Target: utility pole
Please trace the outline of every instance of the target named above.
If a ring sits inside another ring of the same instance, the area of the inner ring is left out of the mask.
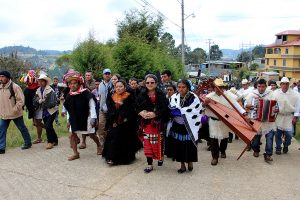
[[[208,75],[210,78],[210,70],[211,66],[209,65],[211,65],[210,60],[211,59],[210,56],[211,40],[213,39],[208,39],[209,48],[208,51]]]
[[[185,39],[184,35],[185,37],[184,22],[185,19],[184,14],[184,0],[182,0],[181,6],[182,12],[182,25],[181,30],[182,38],[181,47],[182,59],[182,63],[184,70],[185,68],[185,52],[184,37]]]

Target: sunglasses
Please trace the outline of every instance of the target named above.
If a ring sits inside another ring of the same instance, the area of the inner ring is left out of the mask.
[[[106,75],[110,75],[112,73],[106,72],[108,73],[103,73]]]
[[[157,82],[146,82],[147,85],[151,84],[155,84]]]

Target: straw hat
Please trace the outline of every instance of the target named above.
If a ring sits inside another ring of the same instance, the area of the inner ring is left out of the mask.
[[[219,78],[220,79],[215,79],[214,82],[215,85],[220,87],[225,86],[226,86],[226,85],[223,80]]]

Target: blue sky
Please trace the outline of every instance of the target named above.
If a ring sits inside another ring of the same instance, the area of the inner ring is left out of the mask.
[[[82,40],[87,37],[89,30],[93,30],[97,39],[102,42],[112,38],[116,38],[116,21],[124,16],[124,11],[134,8],[141,9],[145,9],[151,12],[156,12],[153,7],[158,10],[166,16],[165,23],[165,31],[170,32],[176,40],[176,45],[180,44],[181,40],[180,29],[177,25],[181,26],[181,0],[70,0],[53,0],[49,1],[43,0],[0,0],[0,47],[14,45],[20,45],[29,46],[40,49],[72,50],[75,43]],[[185,13],[188,15],[193,13],[197,16],[194,18],[190,17],[185,20],[186,38],[186,43],[193,48],[200,47],[206,49],[208,48],[207,39],[211,39],[222,48],[240,49],[241,44],[271,44],[275,39],[274,35],[279,32],[286,30],[300,30],[300,1],[298,0],[226,0],[185,0]],[[147,1],[152,7],[145,5]]]

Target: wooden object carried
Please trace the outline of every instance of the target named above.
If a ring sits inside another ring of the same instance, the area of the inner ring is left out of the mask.
[[[207,107],[224,123],[236,134],[244,141],[247,145],[242,152],[238,158],[239,159],[250,145],[253,139],[257,133],[261,126],[261,122],[255,121],[250,121],[245,118],[232,103],[224,94],[222,90],[216,86],[215,86],[221,93],[221,94],[229,103],[232,107],[233,108],[230,108],[224,105],[212,100],[210,102],[206,107]],[[205,97],[204,95],[200,95],[199,97],[201,101],[205,102]]]

